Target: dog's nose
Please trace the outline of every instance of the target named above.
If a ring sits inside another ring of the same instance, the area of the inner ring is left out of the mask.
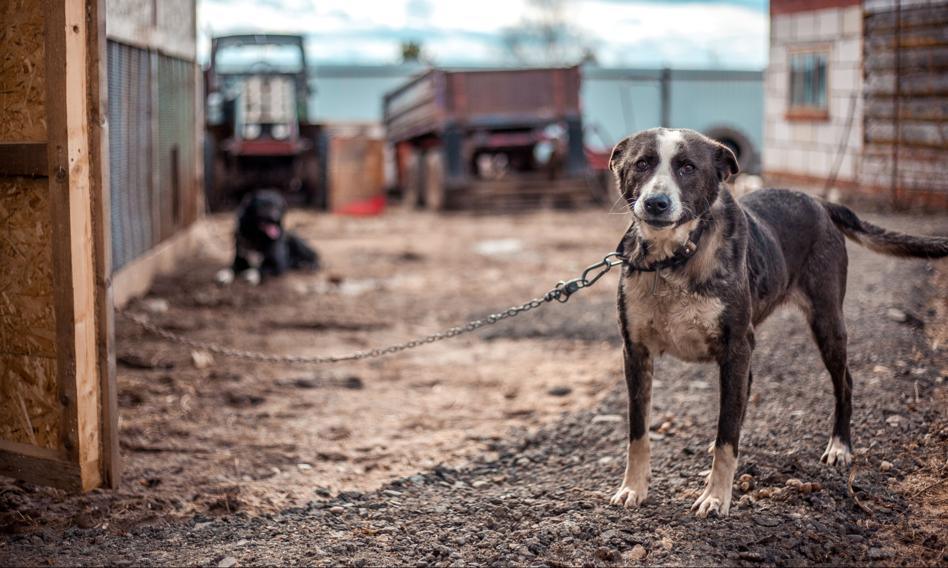
[[[657,196],[647,198],[644,202],[644,207],[646,212],[651,215],[661,215],[667,212],[671,205],[671,199],[666,195],[659,195]]]

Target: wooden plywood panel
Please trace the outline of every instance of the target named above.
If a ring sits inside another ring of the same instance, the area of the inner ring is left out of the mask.
[[[56,327],[52,267],[52,235],[48,183],[46,178],[0,178],[0,273],[0,396],[0,439],[52,448],[61,448],[62,408],[60,402],[60,389],[57,379],[56,346]]]
[[[383,196],[384,190],[384,168],[383,141],[359,135],[350,137],[335,136],[331,139],[329,155],[330,207],[332,211],[338,211],[354,203],[362,202]]]
[[[33,0],[0,0],[0,141],[13,142],[34,142],[45,141],[47,134],[44,100],[45,96],[44,3]]]

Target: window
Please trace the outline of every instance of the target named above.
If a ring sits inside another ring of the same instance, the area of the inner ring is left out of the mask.
[[[828,118],[827,95],[827,52],[804,52],[790,54],[789,93],[789,105],[788,118],[795,118],[824,119]]]

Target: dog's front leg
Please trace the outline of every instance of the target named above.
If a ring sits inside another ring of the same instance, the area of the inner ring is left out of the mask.
[[[716,441],[712,449],[713,457],[712,468],[702,495],[693,503],[692,510],[697,512],[697,516],[703,518],[713,513],[722,516],[728,516],[731,500],[733,480],[736,468],[740,431],[745,412],[749,389],[752,340],[749,333],[735,340],[728,342],[719,362],[720,370],[720,407]]]
[[[629,507],[639,506],[646,498],[650,476],[650,450],[648,432],[653,366],[651,354],[645,346],[626,340],[624,351],[624,359],[625,375],[628,393],[628,401],[629,439],[626,468],[622,484],[611,500],[611,504]]]

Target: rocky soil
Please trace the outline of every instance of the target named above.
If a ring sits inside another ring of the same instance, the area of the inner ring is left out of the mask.
[[[814,564],[944,565],[946,558],[948,424],[945,383],[948,372],[948,264],[886,258],[852,245],[847,309],[854,388],[855,465],[848,473],[818,463],[830,429],[833,391],[802,318],[791,310],[776,313],[758,332],[753,393],[743,435],[735,498],[729,518],[700,520],[687,511],[702,486],[717,413],[716,370],[664,359],[656,369],[652,430],[653,478],[648,501],[636,511],[608,506],[624,467],[625,407],[613,303],[615,276],[562,306],[551,306],[469,337],[381,361],[334,368],[300,369],[208,358],[150,338],[124,323],[117,332],[125,473],[121,490],[74,496],[17,482],[0,480],[0,564],[65,565],[435,564],[648,565]],[[608,251],[624,228],[622,216],[587,211],[487,217],[398,213],[363,221],[295,212],[292,221],[323,253],[328,268],[251,288],[243,285],[221,290],[210,281],[228,254],[228,219],[213,219],[201,258],[158,282],[149,298],[132,306],[162,325],[195,337],[279,353],[323,353],[359,349],[409,337],[536,296]],[[948,234],[946,218],[872,215],[871,219],[890,228]]]

